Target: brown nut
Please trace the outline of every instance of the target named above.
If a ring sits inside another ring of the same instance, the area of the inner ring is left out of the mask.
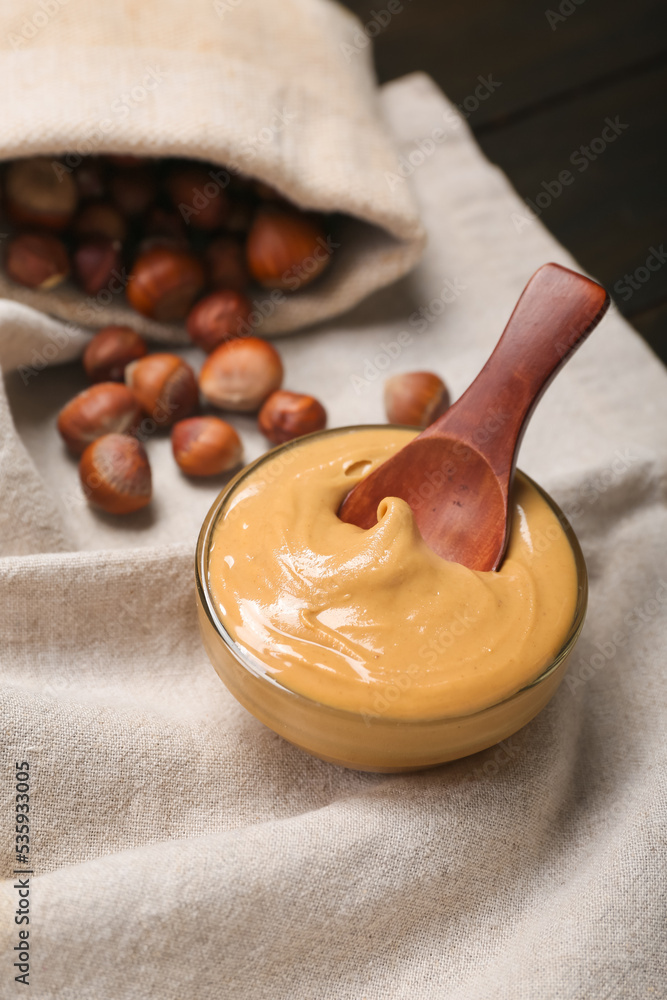
[[[127,288],[127,298],[134,309],[145,316],[164,322],[176,321],[183,319],[204,286],[205,279],[202,264],[191,253],[162,246],[156,246],[140,255],[135,261]]]
[[[189,244],[187,240],[165,235],[154,235],[144,237],[139,243],[137,247],[137,257],[142,256],[151,251],[157,248],[162,248],[178,252],[184,252],[189,253]]]
[[[119,241],[107,239],[103,237],[92,237],[81,242],[74,252],[73,257],[73,272],[78,285],[89,295],[96,295],[108,287],[113,276],[118,280],[121,276],[119,270],[122,266],[121,245]]]
[[[208,283],[214,289],[229,289],[239,292],[244,291],[249,283],[249,275],[245,259],[244,249],[240,242],[232,237],[220,237],[212,242],[205,250],[204,259]]]
[[[228,423],[216,417],[210,416],[190,418],[179,422],[173,427],[171,436],[173,453],[176,461],[183,472],[191,476],[214,476],[233,469],[242,462],[243,447],[237,431]]]
[[[88,445],[98,438],[109,433],[128,434],[137,429],[142,417],[142,412],[138,401],[128,387],[112,382],[103,382],[83,391],[73,398],[60,412],[57,422],[57,428],[68,448],[75,454],[81,454]]]
[[[229,199],[220,181],[216,179],[215,170],[208,171],[204,168],[195,165],[175,168],[167,179],[166,188],[172,202],[179,212],[185,223],[199,229],[211,230],[221,227],[225,222],[229,212]]]
[[[186,323],[187,332],[194,343],[208,353],[227,340],[247,334],[251,327],[250,318],[252,311],[252,305],[249,299],[241,293],[230,290],[223,290],[212,293],[198,302],[188,315]]]
[[[111,178],[109,188],[114,202],[123,215],[130,218],[142,215],[151,207],[157,198],[158,188],[157,183],[153,169],[147,165],[142,165],[116,171]]]
[[[227,410],[239,412],[255,412],[270,394],[281,386],[283,375],[283,366],[278,352],[268,342],[256,337],[248,337],[224,342],[207,357],[201,370],[199,380],[200,389],[206,398],[214,405]]]
[[[15,281],[27,287],[48,290],[55,287],[68,277],[70,269],[67,251],[60,239],[49,234],[25,233],[12,238],[8,245],[5,264],[8,275]]]
[[[443,381],[435,373],[425,372],[416,372],[397,375],[386,380],[384,390],[385,407],[389,422],[421,428],[425,428],[445,412],[449,408],[450,402],[449,392]]]
[[[148,353],[147,345],[143,338],[130,327],[120,326],[109,326],[100,330],[87,345],[83,355],[83,365],[88,377],[92,382],[123,381],[126,365],[143,357]]]
[[[73,228],[75,234],[80,237],[99,236],[114,240],[124,241],[127,235],[127,225],[124,218],[115,206],[106,202],[99,201],[88,203],[82,208],[74,219]]]
[[[58,230],[65,229],[74,214],[77,205],[78,193],[71,173],[68,169],[45,158],[33,158],[13,161],[7,168],[5,181],[6,203],[9,217],[14,223]]]
[[[254,191],[257,197],[265,201],[278,201],[283,200],[283,196],[272,186],[260,180],[256,180],[253,184]]]
[[[138,156],[127,154],[108,154],[104,157],[106,162],[116,167],[125,168],[133,168],[146,165],[150,163],[150,158],[145,156]]]
[[[76,169],[73,176],[81,200],[102,199],[106,191],[106,174],[105,165],[97,157],[84,157],[80,164]]]
[[[199,399],[197,383],[193,370],[182,358],[170,353],[156,353],[132,362],[126,367],[125,376],[126,385],[131,389],[147,414],[151,416],[155,422],[163,427],[170,427],[173,423],[190,415],[198,405]]]
[[[268,204],[258,209],[249,232],[246,247],[247,262],[251,274],[258,282],[267,287],[295,291],[311,282],[323,272],[330,260],[331,252],[321,225],[312,217],[298,211]]]
[[[91,504],[111,514],[127,514],[141,509],[149,504],[152,496],[152,481],[150,465],[143,445],[137,439],[121,434],[111,433],[100,438],[88,446],[81,457],[79,472],[84,493]]]
[[[236,198],[230,201],[230,206],[228,215],[226,219],[224,228],[230,233],[245,236],[250,228],[252,222],[254,211],[253,203],[244,199]]]
[[[143,230],[147,237],[165,237],[180,241],[183,245],[187,246],[185,225],[179,213],[171,209],[166,209],[159,206],[153,206],[150,210],[143,225]]]
[[[321,403],[312,396],[283,390],[272,393],[264,403],[259,413],[258,420],[259,430],[274,444],[280,444],[309,433],[326,428],[327,414]]]

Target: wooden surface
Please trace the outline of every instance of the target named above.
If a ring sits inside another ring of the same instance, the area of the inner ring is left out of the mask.
[[[460,104],[473,93],[480,75],[501,83],[467,119],[487,157],[502,167],[522,197],[532,201],[567,168],[575,179],[540,212],[542,221],[592,275],[607,287],[620,311],[629,318],[663,360],[667,362],[667,258],[661,259],[667,248],[667,1],[637,0],[630,4],[616,0],[479,0],[463,4],[449,0],[406,0],[387,18],[388,0],[348,0],[347,4],[374,33],[379,19],[384,22],[375,39],[376,66],[382,82],[418,69],[430,73],[453,102]],[[625,126],[597,157],[589,144],[601,136],[607,118]],[[583,145],[596,157],[580,152]]]
[[[423,539],[441,557],[476,570],[494,571],[502,561],[509,536],[508,510],[510,489],[519,445],[533,410],[556,374],[601,320],[610,302],[604,288],[583,276],[553,263],[547,263],[534,274],[521,296],[491,357],[461,398],[413,440],[358,483],[345,498],[339,514],[343,520],[368,529],[377,522],[377,511],[385,497],[401,497],[410,505]]]

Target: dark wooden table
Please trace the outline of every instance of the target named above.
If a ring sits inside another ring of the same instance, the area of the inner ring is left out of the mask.
[[[607,287],[621,312],[632,322],[663,360],[667,361],[667,0],[543,0],[467,0],[348,0],[347,4],[375,36],[375,63],[381,83],[415,70],[427,71],[457,105],[473,94],[480,75],[502,83],[467,119],[485,154],[505,171],[520,194],[539,209],[542,221],[588,270]],[[575,179],[558,191],[558,176],[567,169]],[[607,119],[617,124],[614,138]]]

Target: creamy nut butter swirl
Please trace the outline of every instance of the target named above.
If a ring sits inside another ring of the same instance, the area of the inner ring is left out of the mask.
[[[409,506],[402,499],[388,498],[381,504],[379,522],[368,531],[340,521],[336,513],[344,496],[358,480],[409,441],[415,432],[390,427],[372,427],[319,435],[302,441],[270,458],[241,478],[222,510],[213,531],[208,580],[220,619],[236,644],[259,660],[265,672],[287,688],[316,701],[353,712],[412,720],[472,714],[507,698],[537,678],[561,648],[572,624],[577,596],[577,576],[573,552],[555,513],[530,483],[518,474],[511,502],[511,537],[506,557],[499,572],[473,571],[440,558],[422,541]]]

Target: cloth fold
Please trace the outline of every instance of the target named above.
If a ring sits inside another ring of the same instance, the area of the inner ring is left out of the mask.
[[[157,493],[152,509],[119,521],[93,513],[78,493],[76,465],[65,456],[53,427],[56,410],[84,382],[77,365],[55,365],[80,354],[82,339],[69,339],[39,368],[56,327],[30,310],[1,301],[0,358],[6,371],[0,470],[1,713],[5,761],[1,791],[4,880],[0,891],[3,997],[24,995],[11,970],[17,937],[14,838],[14,762],[30,762],[31,982],[38,1000],[210,1000],[231,996],[252,1000],[422,1000],[572,1000],[667,996],[665,954],[665,648],[667,644],[666,372],[614,308],[548,390],[526,434],[518,464],[548,490],[572,521],[588,562],[591,586],[588,619],[564,682],[548,708],[518,734],[480,754],[427,772],[394,776],[354,773],[310,758],[250,718],[221,685],[198,640],[192,563],[198,527],[222,484],[192,484],[177,473],[166,438],[147,441]],[[382,420],[382,380],[400,370],[436,369],[458,397],[487,358],[531,272],[547,260],[577,266],[537,220],[517,230],[513,216],[526,210],[501,172],[487,162],[460,121],[411,172],[431,246],[415,274],[372,298],[343,320],[281,342],[289,389],[312,391],[328,406],[331,426]],[[417,74],[382,88],[382,110],[404,158],[451,119],[452,107],[428,78]],[[249,459],[265,448],[250,420],[239,419]]]

